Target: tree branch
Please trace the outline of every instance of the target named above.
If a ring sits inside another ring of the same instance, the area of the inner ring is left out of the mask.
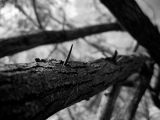
[[[138,108],[139,104],[140,103],[142,98],[150,83],[152,75],[153,75],[153,65],[155,64],[149,64],[147,65],[148,64],[144,65],[140,73],[139,83],[137,87],[136,88],[135,92],[132,99],[129,104],[124,114],[116,120],[134,120],[136,112]]]
[[[139,72],[147,59],[143,57],[131,56],[133,57],[123,56],[118,56],[116,65],[111,59],[112,58],[101,59],[91,62],[87,63],[79,62],[70,62],[65,66],[63,65],[63,61],[54,60],[54,59],[50,60],[46,60],[37,58],[36,62],[23,64],[14,64],[4,65],[0,67],[0,113],[0,119],[7,120],[15,119],[18,120],[43,120],[60,110],[69,106],[84,99],[88,99],[94,95],[104,90],[111,85],[118,83],[124,82],[128,76],[135,72]]]
[[[116,101],[120,93],[121,89],[121,85],[116,84],[114,85],[113,86],[113,87],[109,95],[108,101],[107,104],[106,103],[104,109],[101,113],[100,120],[111,120],[112,115],[114,110],[115,104],[116,106]]]
[[[18,1],[15,1],[15,6],[20,12],[26,16],[26,18],[30,20],[33,24],[34,25],[38,28],[39,28],[38,24],[35,22],[33,18],[28,15],[21,5],[18,4]]]
[[[70,41],[79,38],[84,37],[90,35],[101,33],[103,32],[120,30],[122,31],[121,27],[116,23],[112,23],[110,24],[106,24],[96,25],[80,28],[75,29],[71,30],[53,31],[49,31],[41,32],[29,35],[26,35],[15,37],[3,39],[0,39],[0,58],[5,56],[15,54],[15,53],[30,49],[41,45],[50,44],[60,43]]]
[[[118,20],[123,27],[138,41],[138,43],[145,47],[149,52],[153,59],[160,65],[160,59],[159,55],[160,51],[160,35],[158,30],[156,26],[153,25],[149,19],[142,11],[135,1],[136,0],[101,0],[101,1],[113,14]]]
[[[34,11],[36,17],[39,27],[39,29],[44,30],[43,26],[41,22],[39,14],[37,8],[37,4],[36,6],[37,2],[36,0],[31,0]]]

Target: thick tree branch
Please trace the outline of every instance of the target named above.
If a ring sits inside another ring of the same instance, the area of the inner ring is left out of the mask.
[[[0,58],[5,56],[15,54],[15,53],[23,51],[28,49],[33,48],[37,46],[48,44],[60,43],[73,40],[79,38],[99,33],[110,31],[122,30],[120,26],[116,23],[112,23],[110,24],[106,24],[96,25],[80,28],[75,29],[71,30],[53,31],[48,31],[36,33],[34,34],[21,36],[9,38],[4,39],[0,39]]]
[[[111,61],[111,58],[101,59],[89,63],[77,62],[70,62],[65,66],[63,65],[63,61],[58,61],[53,59],[51,60],[41,60],[37,58],[36,62],[23,64],[17,64],[5,65],[0,67],[0,113],[0,119],[7,120],[14,120],[12,119],[19,120],[43,120],[58,111],[84,99],[88,99],[92,96],[104,90],[111,85],[119,83],[124,81],[130,75],[135,72],[139,72],[144,65],[146,58],[142,57],[132,56],[128,57],[128,56],[117,57],[117,62],[115,63]]]
[[[160,59],[159,55],[160,51],[160,35],[158,30],[157,27],[152,24],[149,19],[142,11],[135,1],[136,0],[101,0],[102,3],[113,13],[123,27],[137,40],[139,44],[143,45],[149,52],[153,59],[160,65]]]

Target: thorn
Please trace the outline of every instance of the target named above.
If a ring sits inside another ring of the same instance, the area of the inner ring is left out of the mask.
[[[40,58],[35,58],[36,63],[37,62],[40,62],[41,61]]]
[[[64,63],[63,62],[64,67],[68,62],[72,51],[73,45],[73,43],[70,48],[70,50]]]
[[[116,60],[118,55],[118,51],[116,49],[111,59],[116,63]]]
[[[47,62],[47,60],[38,58],[35,58],[35,61],[38,62]]]

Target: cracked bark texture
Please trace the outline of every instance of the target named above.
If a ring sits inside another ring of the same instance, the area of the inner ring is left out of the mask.
[[[40,120],[44,120],[58,111],[71,105],[82,100],[87,100],[94,95],[104,90],[111,85],[119,83],[125,81],[128,76],[135,72],[139,72],[143,66],[147,58],[135,56],[117,56],[116,64],[109,58],[101,59],[91,62],[86,63],[82,62],[71,61],[65,66],[63,65],[63,61],[51,59],[52,60],[36,59],[36,62],[29,63],[23,64],[14,64],[2,65],[0,68],[0,114],[0,119],[7,120]]]

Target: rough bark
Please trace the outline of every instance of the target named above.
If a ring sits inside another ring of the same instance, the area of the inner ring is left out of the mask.
[[[15,119],[16,120],[43,120],[60,110],[82,100],[88,99],[92,96],[106,89],[108,86],[125,81],[128,76],[135,72],[139,72],[143,66],[147,58],[134,56],[127,57],[129,56],[118,56],[114,62],[109,58],[104,59],[100,59],[96,61],[87,63],[79,62],[70,62],[65,66],[63,65],[63,61],[58,61],[53,59],[51,60],[44,60],[36,59],[36,62],[23,64],[18,64],[4,65],[0,67],[0,113],[0,119],[7,120]]]
[[[6,56],[14,54],[18,52],[19,52],[33,48],[37,46],[48,44],[60,43],[70,41],[75,39],[80,38],[91,35],[95,34],[109,31],[113,31],[122,30],[120,26],[116,23],[112,23],[110,24],[106,24],[96,25],[80,28],[75,29],[71,30],[51,31],[45,31],[29,35],[25,35],[21,36],[8,38],[4,39],[0,39],[0,58]]]
[[[160,65],[160,59],[159,55],[160,51],[160,35],[158,30],[156,26],[153,25],[149,19],[142,11],[135,1],[136,0],[100,0],[113,14],[118,20],[121,25],[138,41],[138,43],[145,47],[149,52],[153,59]]]

